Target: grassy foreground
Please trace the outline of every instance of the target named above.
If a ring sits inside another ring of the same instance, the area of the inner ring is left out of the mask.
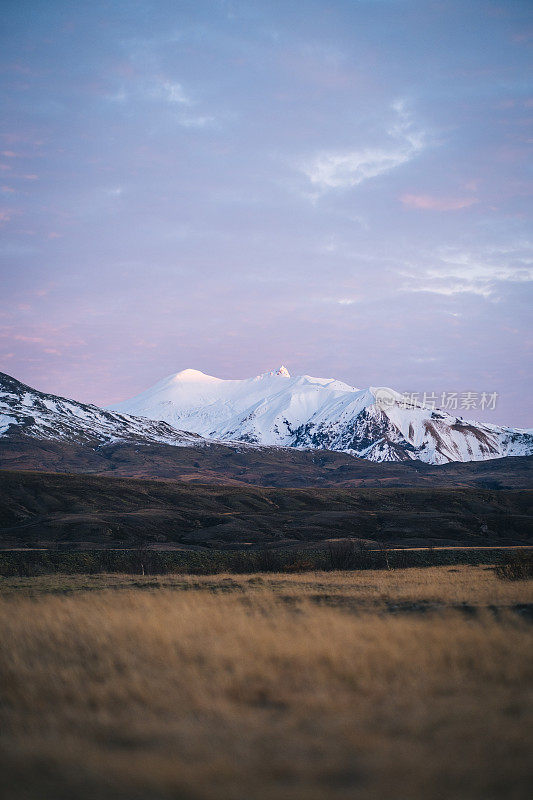
[[[490,569],[479,567],[438,568],[373,572],[198,576],[54,575],[0,579],[0,767],[5,797],[43,800],[229,798],[237,800],[339,798],[428,800],[444,798],[526,798],[533,778],[526,734],[532,721],[533,625],[521,611],[532,602],[532,581],[499,581]]]

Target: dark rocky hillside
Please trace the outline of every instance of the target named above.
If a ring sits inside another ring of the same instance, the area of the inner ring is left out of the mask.
[[[419,461],[376,463],[334,451],[303,451],[286,448],[259,448],[239,445],[207,444],[201,446],[177,447],[160,443],[144,444],[125,442],[103,445],[56,441],[17,435],[0,437],[0,467],[5,469],[94,474],[122,477],[162,478],[194,483],[253,485],[288,487],[324,486],[359,486],[363,487],[394,486],[466,486],[491,489],[512,489],[533,488],[533,456],[514,457],[474,462],[457,462],[441,465],[429,465]]]

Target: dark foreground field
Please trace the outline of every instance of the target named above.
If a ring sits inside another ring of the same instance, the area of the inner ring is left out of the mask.
[[[32,472],[0,471],[0,539],[2,547],[130,548],[145,545],[166,547],[178,545],[190,547],[292,546],[348,537],[391,546],[496,545],[521,545],[533,543],[533,491],[524,489],[486,489],[467,487],[391,487],[267,488],[258,486],[193,484],[173,481]]]
[[[528,736],[533,720],[531,696],[533,627],[520,610],[532,602],[532,581],[500,581],[490,567],[447,567],[421,570],[250,576],[50,576],[0,579],[0,687],[0,765],[4,798],[31,800],[159,800],[196,799],[377,800],[489,800],[530,797],[532,774]]]

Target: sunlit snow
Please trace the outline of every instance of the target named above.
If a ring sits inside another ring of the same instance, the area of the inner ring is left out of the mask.
[[[225,441],[238,440],[262,445],[307,448],[324,448],[352,453],[376,461],[418,459],[430,463],[477,460],[533,453],[533,438],[528,432],[482,423],[470,422],[419,403],[406,402],[402,395],[385,387],[355,388],[333,378],[318,378],[307,375],[291,376],[285,366],[252,378],[241,380],[223,380],[189,369],[167,377],[136,397],[114,406],[114,410],[155,420],[164,420],[175,427]]]

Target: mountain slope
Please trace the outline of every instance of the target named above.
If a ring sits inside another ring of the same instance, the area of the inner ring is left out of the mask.
[[[277,370],[245,380],[224,380],[188,369],[166,378],[138,396],[114,406],[115,411],[166,421],[171,425],[224,441],[240,441],[269,446],[327,449],[350,453],[373,461],[398,461],[416,459],[432,464],[460,461],[480,460],[533,453],[533,436],[531,432],[483,423],[471,422],[405,399],[402,395],[384,387],[358,389],[337,380],[300,376],[292,377],[284,366]]]
[[[0,372],[0,436],[22,435],[36,439],[73,442],[95,445],[123,441],[135,441],[141,443],[160,443],[189,446],[202,441],[198,435],[176,430],[164,421],[155,421],[101,409],[95,406],[38,391],[5,374]]]
[[[205,446],[174,446],[157,442],[140,444],[136,441],[119,441],[96,446],[61,440],[40,439],[16,434],[0,436],[0,469],[64,473],[82,473],[119,477],[172,479],[194,484],[243,485],[286,487],[350,486],[355,487],[469,487],[503,491],[509,489],[530,489],[533,485],[533,456],[516,457],[432,465],[415,460],[396,462],[372,462],[342,452],[249,446],[238,443],[219,443],[199,441]]]

